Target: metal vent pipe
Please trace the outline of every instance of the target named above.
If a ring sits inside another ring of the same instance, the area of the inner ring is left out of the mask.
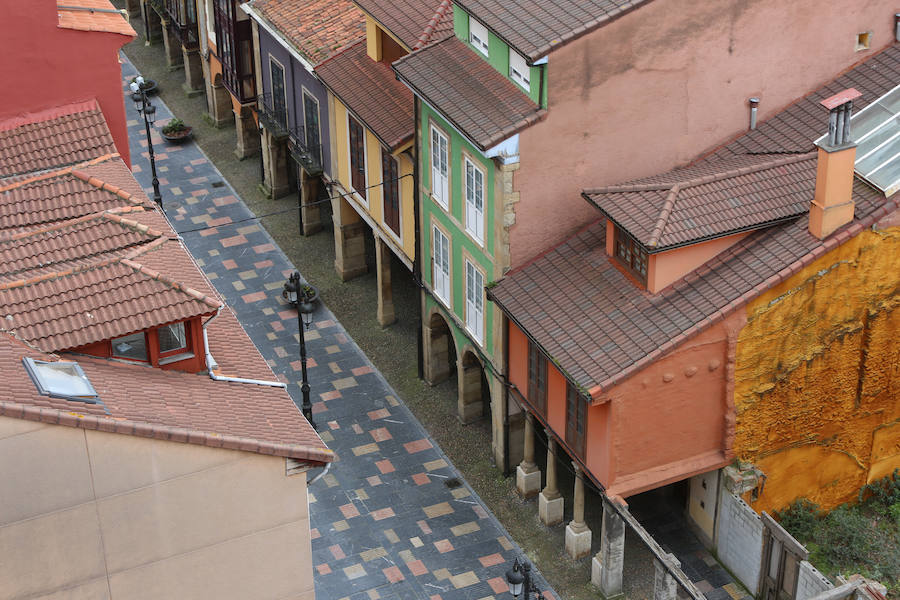
[[[749,130],[755,130],[757,125],[757,113],[758,107],[760,100],[756,97],[752,97],[748,99],[750,107],[750,119]]]

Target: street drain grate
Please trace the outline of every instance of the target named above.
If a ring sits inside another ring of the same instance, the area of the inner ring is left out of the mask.
[[[461,486],[462,482],[457,478],[450,478],[444,481],[444,485],[450,489],[455,489]]]
[[[211,184],[211,187],[216,188],[220,188],[225,186],[225,183],[222,181],[216,181]]]

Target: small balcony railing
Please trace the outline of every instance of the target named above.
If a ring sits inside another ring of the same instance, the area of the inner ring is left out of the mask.
[[[292,158],[310,175],[317,175],[323,172],[322,163],[322,151],[321,144],[312,144],[308,142],[304,126],[298,126],[290,130],[288,140],[288,145]]]
[[[262,94],[258,99],[259,117],[263,124],[275,138],[281,138],[287,137],[289,133],[287,125],[288,119],[286,108],[282,106],[276,107],[273,102],[271,94]]]

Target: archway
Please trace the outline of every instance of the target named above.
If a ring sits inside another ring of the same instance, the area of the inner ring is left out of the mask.
[[[430,385],[436,385],[448,379],[452,372],[456,370],[456,350],[450,330],[446,320],[438,311],[434,310],[427,321],[423,323],[424,379]]]
[[[490,415],[491,393],[483,366],[477,355],[471,348],[467,348],[463,353],[459,375],[459,386],[458,415],[461,422],[465,424],[471,423]]]

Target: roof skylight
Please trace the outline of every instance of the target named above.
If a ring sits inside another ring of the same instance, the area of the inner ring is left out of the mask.
[[[99,403],[99,397],[89,380],[77,362],[69,361],[57,361],[53,362],[37,360],[25,356],[23,362],[27,371],[41,395],[71,400],[76,400],[94,404]]]

